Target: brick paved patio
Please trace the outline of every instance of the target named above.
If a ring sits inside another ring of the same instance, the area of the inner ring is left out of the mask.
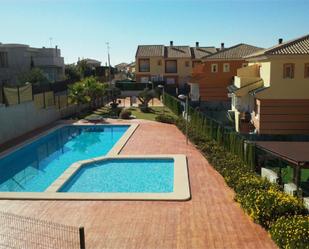
[[[186,146],[184,136],[175,126],[152,122],[142,122],[120,154],[158,154],[163,153],[186,154],[188,158],[192,200],[186,202],[134,201],[8,201],[4,200],[0,201],[1,210],[5,210],[22,215],[26,215],[70,225],[81,225],[85,227],[87,248],[114,248],[119,249],[126,248],[157,249],[188,248],[208,248],[225,249],[254,248],[259,249],[276,248],[265,230],[251,221],[244,213],[238,204],[233,201],[233,193],[226,185],[222,177],[210,166],[205,158],[192,145]]]

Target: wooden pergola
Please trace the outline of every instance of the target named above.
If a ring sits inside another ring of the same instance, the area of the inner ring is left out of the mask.
[[[298,191],[300,185],[301,173],[301,169],[309,169],[309,142],[297,142],[291,141],[287,142],[275,141],[256,141],[256,147],[266,152],[274,157],[290,163],[294,170],[293,175],[293,179]]]

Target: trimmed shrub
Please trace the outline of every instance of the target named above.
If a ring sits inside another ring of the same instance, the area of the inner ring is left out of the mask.
[[[275,184],[273,184],[266,179],[260,177],[256,175],[252,175],[251,173],[248,173],[243,175],[239,176],[238,180],[234,187],[235,192],[239,195],[243,195],[247,194],[252,191],[261,190],[268,190],[271,188],[279,190],[279,186]]]
[[[175,124],[176,121],[175,118],[169,115],[163,114],[159,114],[161,115],[156,116],[155,120],[159,122],[173,124]]]
[[[280,248],[293,249],[309,249],[309,216],[304,216],[298,215],[300,216],[283,217],[279,218],[271,227],[269,231],[272,238],[275,242]]]
[[[182,111],[182,107],[180,101],[176,98],[166,93],[165,93],[163,97],[163,101],[164,105],[165,105],[177,115],[180,115]]]
[[[125,109],[121,111],[119,116],[120,116],[121,119],[130,119],[130,117],[132,114],[133,113],[129,110]]]
[[[253,220],[257,223],[268,229],[272,224],[277,219],[282,216],[294,215],[301,214],[305,214],[306,211],[300,200],[296,198],[271,187],[267,190],[259,189],[258,190],[252,189],[243,195],[237,194],[236,197],[242,206]]]

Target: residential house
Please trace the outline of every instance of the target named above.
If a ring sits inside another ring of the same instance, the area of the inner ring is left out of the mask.
[[[47,79],[51,82],[59,81],[64,79],[64,59],[61,55],[61,51],[57,46],[54,48],[34,48],[27,45],[21,44],[4,44],[0,43],[0,84],[6,84],[15,85],[19,83],[18,78],[23,74],[31,70],[31,68],[36,67],[40,68],[43,72]]]
[[[193,69],[192,76],[189,83],[191,86],[191,95],[199,96],[202,101],[220,102],[229,101],[227,88],[233,81],[238,69],[247,65],[246,60],[242,57],[251,54],[262,49],[260,48],[246,44],[239,44],[229,48],[224,48],[224,43],[222,43],[220,48],[217,52],[209,54],[200,58],[202,62],[197,64]],[[198,96],[197,98],[194,100],[198,100]]]
[[[135,72],[136,65],[135,62],[133,62],[129,64],[126,66],[126,71],[131,74],[134,74]]]
[[[235,125],[236,130],[241,132],[248,131],[248,127],[251,122],[254,132],[261,134],[309,134],[309,34],[308,35],[283,43],[281,38],[278,44],[268,49],[257,52],[245,57],[248,63],[248,67],[237,70],[237,76],[235,77],[234,84],[229,87],[232,97],[232,109],[235,113]]]
[[[94,69],[101,66],[101,61],[99,61],[95,59],[85,58],[87,59],[78,60],[77,64],[84,63],[89,67],[89,68]]]
[[[128,65],[128,63],[123,62],[121,63],[120,63],[114,66],[117,72],[122,72],[126,71],[126,69]]]
[[[135,70],[137,82],[160,81],[164,81],[168,84],[172,84],[181,87],[189,80],[192,74],[192,67],[198,62],[200,62],[200,58],[215,51],[215,47],[197,47],[200,45],[197,43],[195,48],[191,48],[188,46],[175,46],[171,40],[170,46],[158,45],[139,45],[136,54],[136,66]]]

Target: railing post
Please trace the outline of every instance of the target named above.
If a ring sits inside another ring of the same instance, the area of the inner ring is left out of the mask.
[[[45,95],[45,91],[43,91],[43,107],[45,110],[46,106],[46,102]]]
[[[20,95],[19,86],[17,86],[17,92],[18,100],[18,104],[20,104]]]
[[[86,248],[85,245],[85,238],[84,227],[79,227],[79,231],[80,243],[80,249],[84,249]]]

